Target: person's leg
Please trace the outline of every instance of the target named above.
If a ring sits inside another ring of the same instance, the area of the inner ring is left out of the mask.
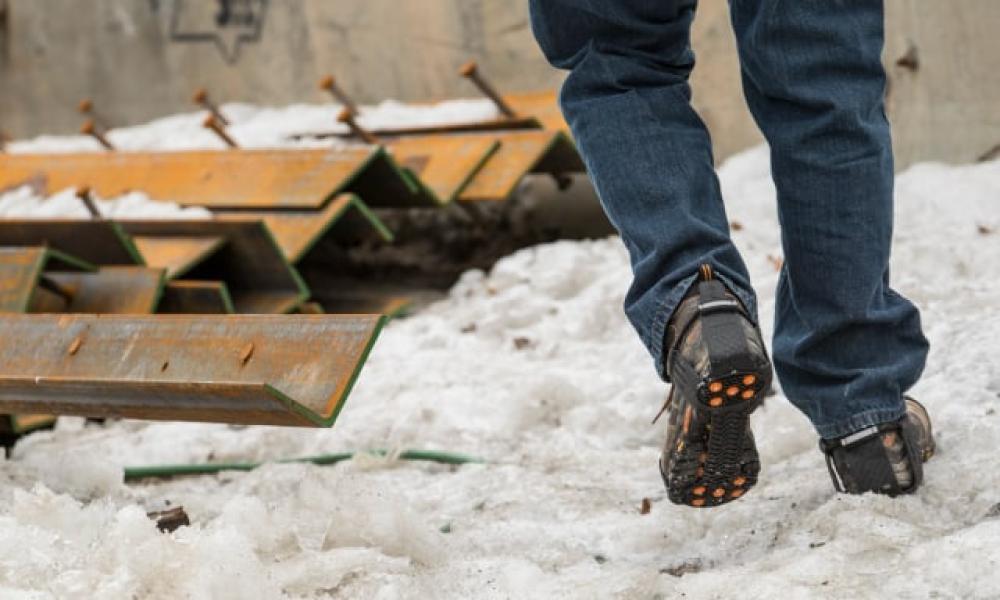
[[[688,78],[695,61],[689,44],[689,30],[697,1],[693,0],[531,0],[532,28],[546,57],[555,67],[570,70],[560,96],[561,106],[606,211],[630,253],[634,279],[625,301],[626,313],[655,360],[658,371],[666,379],[663,348],[667,322],[694,282],[700,264],[708,263],[745,305],[752,318],[756,320],[755,301],[746,268],[730,239],[728,223],[714,169],[710,141],[706,128],[691,106]]]
[[[771,367],[756,322],[754,298],[747,271],[730,237],[706,128],[690,105],[689,75],[694,64],[688,38],[696,0],[532,0],[532,27],[546,56],[556,66],[570,71],[561,91],[561,105],[602,202],[630,254],[634,278],[625,303],[625,311],[648,348],[662,377],[672,381],[666,442],[659,466],[671,502],[697,507],[717,506],[743,496],[756,482],[760,464],[748,419],[772,381]]]
[[[785,261],[779,282],[773,348],[775,367],[786,396],[809,417],[823,439],[837,438],[902,418],[905,412],[903,393],[917,381],[924,367],[928,345],[922,333],[917,308],[889,287],[889,263],[893,221],[893,162],[889,126],[884,113],[885,76],[881,61],[883,41],[883,8],[881,0],[835,2],[828,0],[740,0],[729,3],[741,59],[744,90],[750,108],[771,146],[772,170],[777,189]]]

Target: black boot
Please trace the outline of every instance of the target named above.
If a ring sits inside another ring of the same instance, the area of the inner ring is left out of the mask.
[[[934,454],[935,446],[930,419],[926,409],[914,399],[906,398],[907,413],[900,421],[874,426],[847,436],[831,440],[821,440],[820,448],[826,455],[827,465],[837,491],[855,494],[870,492],[885,494],[892,496],[914,492],[922,482],[923,476],[922,464]]]
[[[753,324],[741,303],[716,279],[708,265],[702,265],[699,282],[677,308],[668,326],[665,342],[667,373],[673,385],[665,408],[669,408],[668,435],[659,465],[671,502],[698,507],[717,506],[740,497],[756,483],[760,468],[759,460],[748,417],[756,408],[771,384],[772,370],[759,329]]]

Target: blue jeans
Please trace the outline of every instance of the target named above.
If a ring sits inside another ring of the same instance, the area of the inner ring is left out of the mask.
[[[785,259],[777,291],[773,362],[786,396],[807,415],[823,438],[837,437],[900,418],[905,410],[902,396],[922,373],[928,349],[916,307],[889,287],[889,263],[893,221],[893,163],[889,127],[884,112],[885,75],[880,58],[884,39],[882,0],[739,0],[731,2],[731,17],[738,44],[744,92],[753,116],[769,142]],[[667,322],[693,282],[699,264],[708,262],[755,316],[756,303],[746,267],[731,240],[707,130],[691,105],[688,78],[694,65],[689,32],[697,0],[531,0],[532,30],[551,64],[569,71],[559,100],[608,216],[630,253],[634,279],[625,300],[625,312],[649,350],[663,379],[663,339]]]

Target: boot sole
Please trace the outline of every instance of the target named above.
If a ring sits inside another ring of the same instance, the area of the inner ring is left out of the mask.
[[[769,363],[758,370],[729,372],[726,376],[706,378],[693,386],[683,386],[680,381],[675,382],[679,402],[675,409],[680,411],[682,422],[676,430],[677,434],[660,461],[660,469],[671,502],[694,507],[716,507],[740,498],[756,484],[760,469],[759,457],[749,423],[750,414],[759,406],[770,385],[771,371]]]

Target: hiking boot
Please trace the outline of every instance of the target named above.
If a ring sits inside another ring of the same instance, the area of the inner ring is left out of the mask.
[[[700,268],[700,280],[675,311],[665,337],[666,369],[672,385],[664,410],[669,410],[667,438],[659,466],[670,501],[699,508],[717,506],[739,498],[756,483],[761,468],[748,417],[759,405],[771,383],[772,369],[760,333],[737,298],[716,278],[708,264]]]
[[[825,454],[828,468],[835,487],[840,492],[855,494],[871,492],[894,496],[916,492],[923,479],[923,464],[934,454],[935,446],[930,419],[926,409],[914,399],[906,397],[906,415],[897,421],[874,426],[844,437],[831,440],[821,440],[820,447]]]

